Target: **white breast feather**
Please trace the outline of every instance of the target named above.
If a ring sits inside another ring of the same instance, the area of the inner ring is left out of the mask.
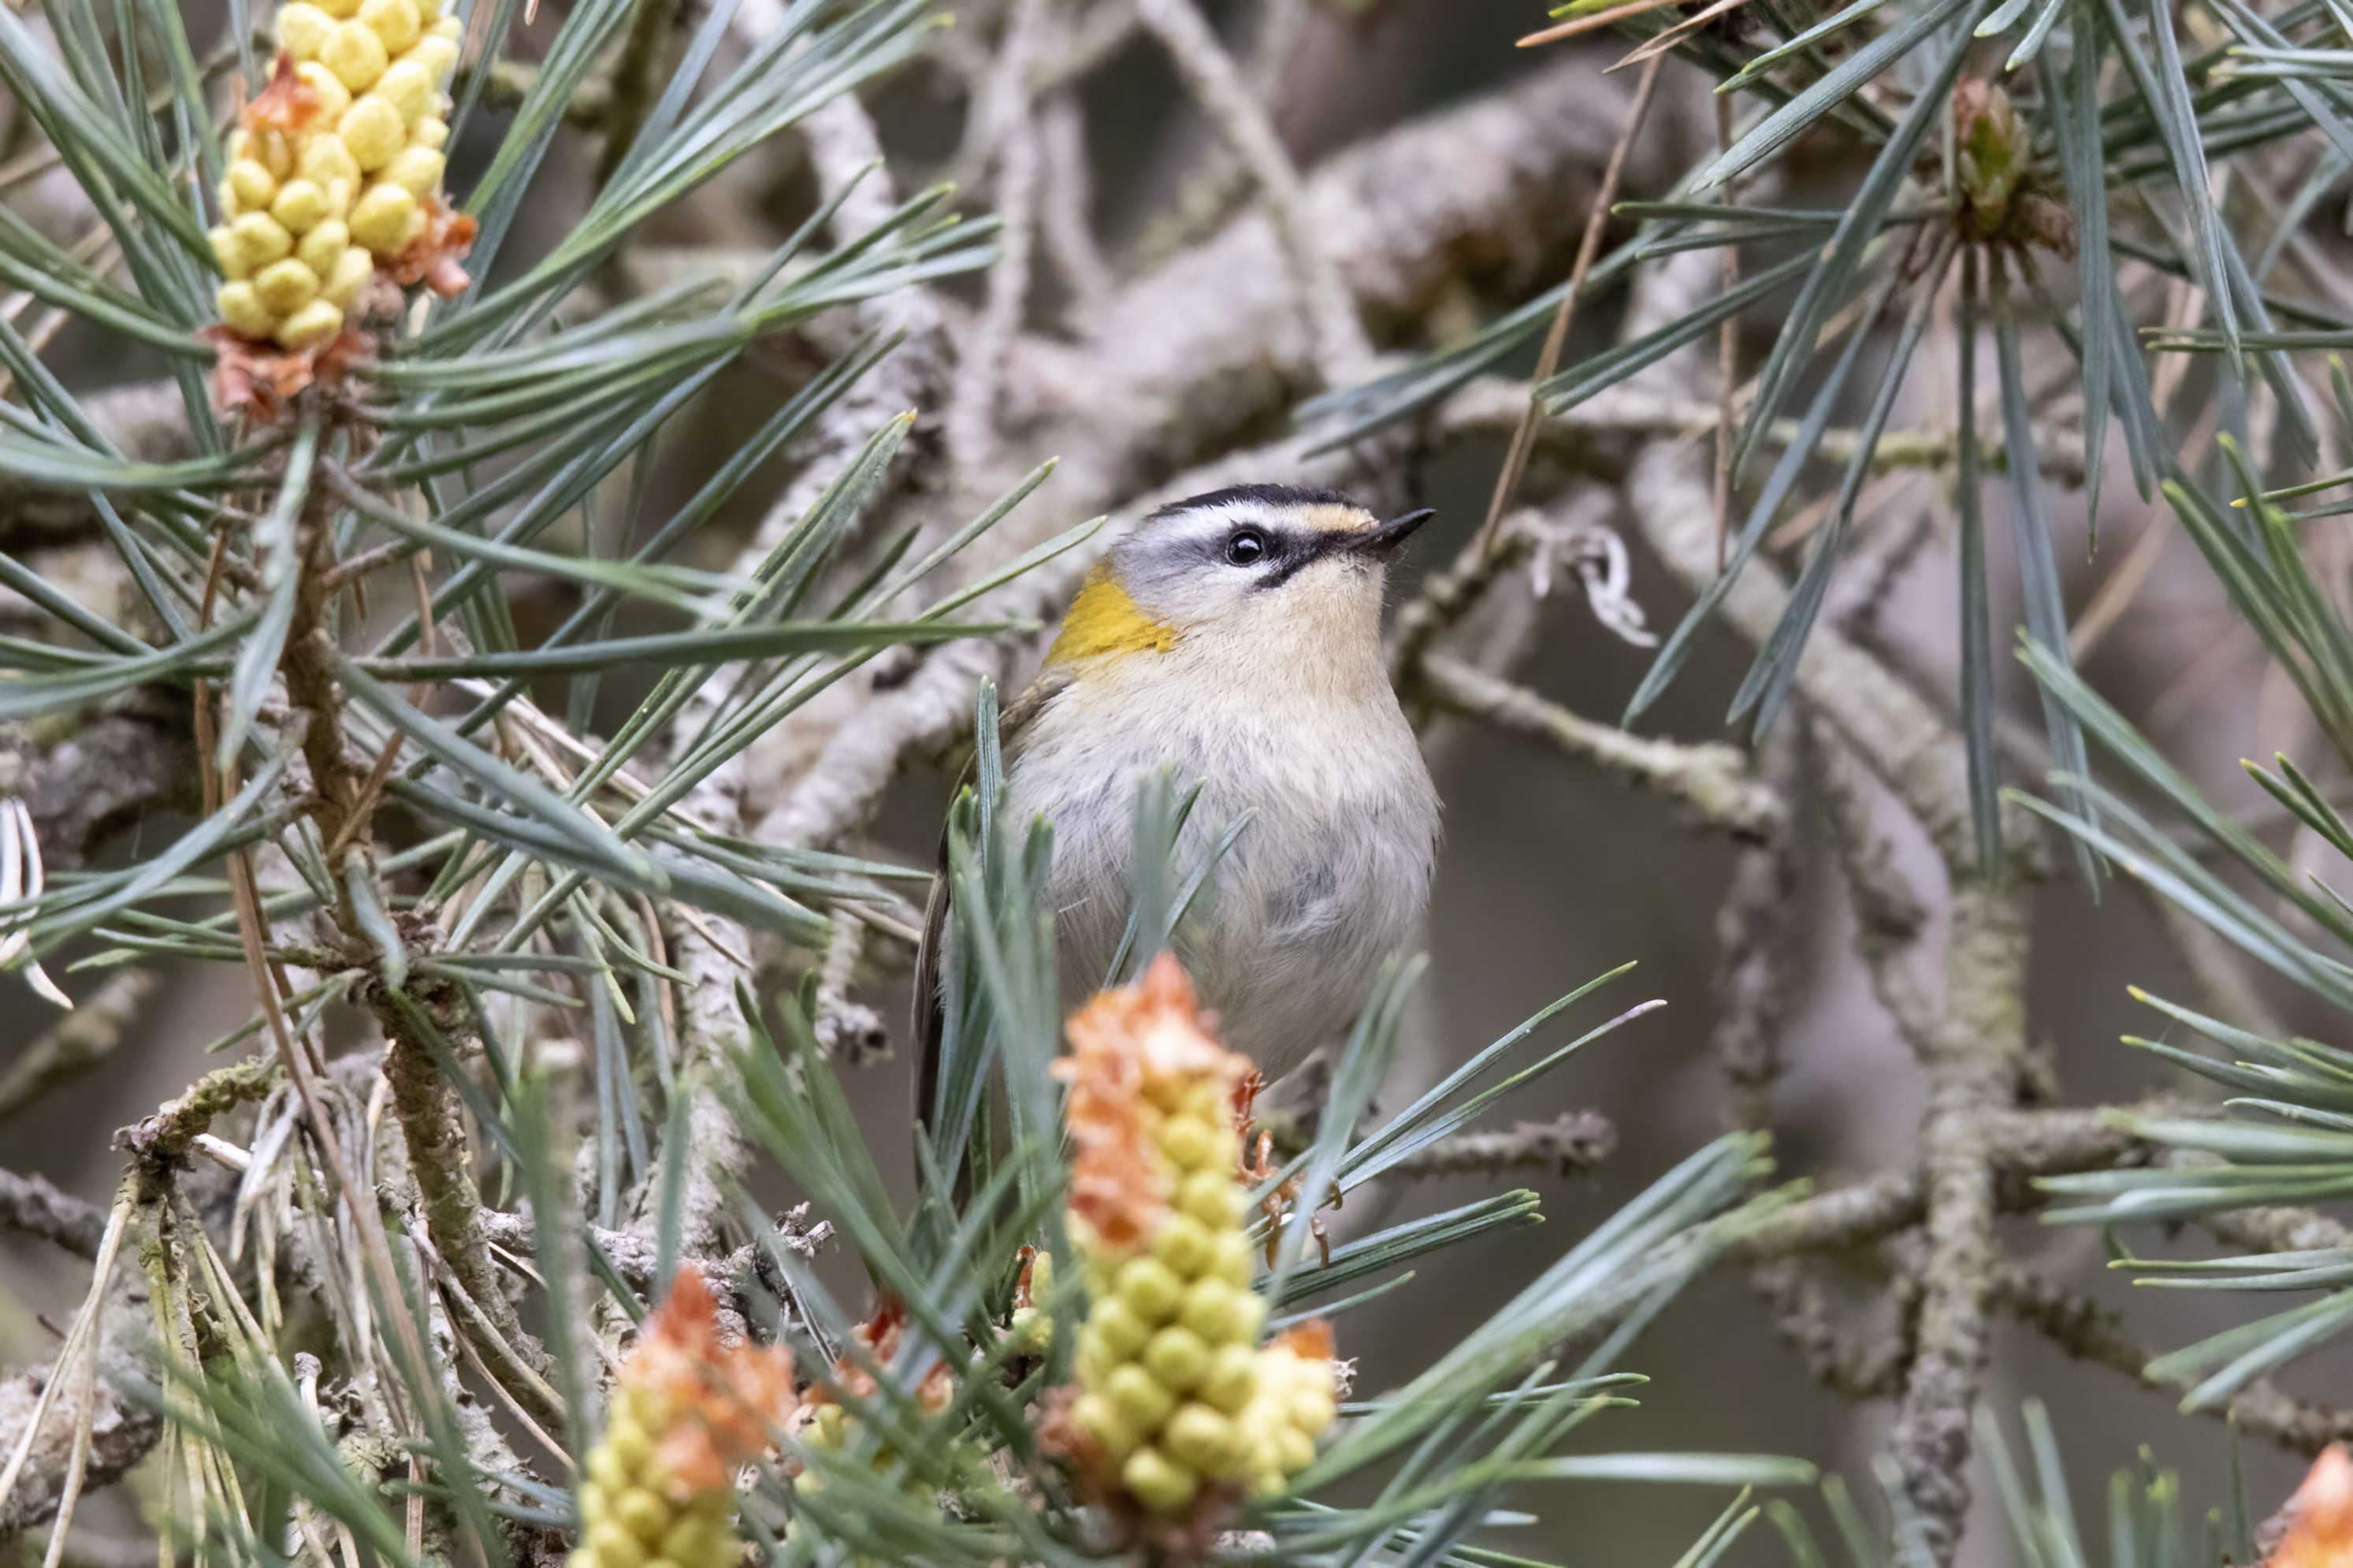
[[[1136,782],[1155,767],[1172,767],[1179,790],[1208,781],[1178,847],[1179,875],[1197,865],[1227,825],[1246,810],[1255,811],[1176,942],[1229,1046],[1253,1058],[1271,1078],[1344,1034],[1363,1004],[1381,961],[1412,938],[1427,900],[1438,833],[1439,802],[1412,733],[1372,652],[1338,665],[1316,650],[1333,646],[1314,626],[1292,626],[1250,640],[1251,656],[1233,656],[1236,639],[1187,640],[1168,654],[1128,656],[1060,692],[1019,738],[1009,769],[1014,810],[1048,816],[1057,829],[1051,894],[1057,910],[1065,1008],[1099,986],[1127,921]]]

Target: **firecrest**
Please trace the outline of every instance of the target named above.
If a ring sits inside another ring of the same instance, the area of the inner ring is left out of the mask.
[[[1431,511],[1416,510],[1387,522],[1332,490],[1253,483],[1164,506],[1112,546],[1073,602],[1037,679],[1005,712],[1001,737],[1011,810],[1054,825],[1050,880],[1064,1015],[1102,984],[1129,920],[1136,787],[1149,771],[1169,768],[1179,789],[1203,782],[1176,851],[1179,870],[1197,865],[1229,823],[1248,820],[1175,935],[1175,945],[1229,1047],[1250,1056],[1271,1080],[1347,1032],[1385,959],[1411,937],[1426,903],[1440,829],[1440,798],[1388,677],[1379,640],[1387,563]],[[917,972],[918,1115],[929,1116],[938,1046],[940,952],[947,927],[944,879],[934,884]]]

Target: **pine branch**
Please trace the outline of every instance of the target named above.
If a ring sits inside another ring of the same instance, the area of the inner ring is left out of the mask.
[[[96,1258],[107,1215],[92,1205],[64,1193],[37,1173],[26,1176],[0,1169],[0,1228],[16,1230],[47,1240],[86,1260]]]
[[[160,691],[138,693],[78,722],[69,733],[42,737],[29,726],[0,725],[0,794],[19,794],[31,812],[47,863],[54,869],[75,868],[103,840],[164,811],[186,811],[197,804],[196,762],[185,703]]]
[[[524,1329],[509,1295],[504,1273],[490,1252],[481,1198],[473,1175],[475,1156],[461,1117],[459,1098],[445,1074],[444,1061],[419,1031],[428,1020],[446,1053],[452,1042],[472,1039],[474,1030],[445,993],[381,1005],[376,1015],[389,1043],[382,1068],[393,1111],[403,1135],[427,1233],[470,1312],[459,1312],[467,1330],[479,1319],[481,1333],[513,1382],[531,1393],[532,1415],[543,1423],[562,1424],[562,1405],[543,1382],[549,1366],[544,1349]],[[463,1070],[454,1059],[447,1069]]]
[[[1964,886],[1954,890],[1947,940],[1945,1011],[1922,1054],[1929,1077],[1929,1102],[1921,1131],[1922,1165],[1927,1197],[1918,1339],[1889,1446],[1903,1473],[1905,1489],[1928,1528],[1930,1546],[1947,1562],[1957,1550],[1969,1496],[1963,1472],[1969,1452],[1969,1425],[1991,1346],[1987,1305],[1995,1255],[1993,1176],[1984,1128],[1986,1115],[2013,1103],[2025,1052],[2024,989],[2029,906],[2018,890]]]
[[[2106,1365],[2150,1388],[2174,1392],[2170,1386],[2147,1376],[2147,1367],[2159,1354],[2137,1342],[2126,1332],[2122,1315],[2017,1263],[2004,1259],[1992,1272],[1993,1294],[1998,1304],[2073,1358]],[[2291,1451],[2311,1457],[2333,1443],[2353,1439],[2353,1411],[2326,1406],[2288,1395],[2263,1378],[2205,1412],[2232,1424],[2240,1431],[2269,1440]]]
[[[11,1485],[0,1498],[0,1541],[53,1519],[69,1493],[107,1486],[130,1471],[153,1448],[164,1426],[147,1394],[154,1375],[143,1354],[153,1331],[138,1269],[119,1265],[111,1272],[98,1310],[91,1376],[78,1375],[63,1363],[37,1366],[0,1380],[0,1467],[19,1451],[24,1455]],[[130,1247],[153,1235],[153,1206],[141,1205],[141,1215],[124,1239]]]
[[[1311,219],[1307,189],[1260,101],[1191,0],[1132,0],[1139,22],[1161,42],[1198,103],[1249,167],[1269,207],[1301,294],[1319,373],[1327,386],[1343,386],[1369,370],[1373,350],[1329,246],[1329,237]]]
[[[1042,132],[1029,89],[1033,60],[1049,47],[1050,13],[1042,0],[1011,0],[984,103],[990,119],[987,138],[997,161],[996,192],[1002,227],[998,258],[989,272],[983,306],[959,345],[956,369],[945,412],[945,443],[961,481],[955,511],[971,511],[1011,478],[999,458],[997,423],[1007,357],[1027,313],[1042,197]]]
[[[1715,988],[1719,1013],[1711,1037],[1711,1053],[1723,1068],[1729,1097],[1726,1118],[1733,1127],[1768,1131],[1773,1124],[1773,1091],[1783,1068],[1783,1033],[1802,949],[1802,931],[1788,915],[1797,898],[1799,857],[1793,812],[1784,808],[1756,840],[1740,847],[1715,924],[1718,950]],[[1798,800],[1803,775],[1794,727],[1783,727],[1767,735],[1757,766],[1757,784],[1783,802]]]
[[[160,981],[156,972],[145,969],[129,968],[115,971],[16,1055],[0,1075],[0,1121],[16,1114],[55,1088],[82,1077],[102,1065],[122,1044]]]

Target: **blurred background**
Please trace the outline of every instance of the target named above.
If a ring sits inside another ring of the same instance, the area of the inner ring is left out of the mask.
[[[1589,764],[1488,726],[1439,721],[1430,738],[1448,825],[1408,1054],[1383,1099],[1401,1100],[1554,997],[1622,963],[1638,965],[1570,1016],[1586,1027],[1649,996],[1669,1005],[1602,1039],[1512,1107],[1515,1119],[1592,1109],[1616,1128],[1615,1152],[1586,1175],[1512,1175],[1543,1193],[1545,1223],[1450,1255],[1410,1285],[1348,1313],[1339,1329],[1361,1390],[1398,1384],[1630,1196],[1726,1124],[1725,1077],[1713,1050],[1721,910],[1736,847]],[[2311,747],[2302,708],[2229,611],[2191,543],[2114,474],[2092,552],[2076,489],[2053,494],[2071,610],[2080,612],[2128,555],[2146,564],[2084,662],[2092,682],[2226,806],[2255,802],[2236,759]],[[1229,39],[1249,40],[1279,13],[1297,31],[1266,97],[1286,147],[1304,168],[1409,121],[1496,92],[1536,71],[1585,70],[1601,91],[1613,44],[1514,48],[1546,17],[1533,0],[1398,0],[1302,5],[1232,0],[1208,8]],[[1831,1182],[1908,1162],[1923,1099],[1921,1073],[1872,992],[1819,812],[1799,800],[1796,887],[1778,917],[1802,934],[1773,1114],[1779,1173]],[[1606,1422],[1610,1447],[1794,1453],[1843,1472],[1861,1492],[1889,1415],[1884,1399],[1852,1403],[1818,1384],[1734,1265],[1692,1289],[1623,1360],[1653,1380]],[[2163,1024],[2126,994],[2128,984],[2194,1000],[2175,936],[2135,885],[2089,886],[2064,868],[2036,891],[2029,1031],[2063,1104],[2118,1103],[2175,1084],[2117,1037]],[[1241,210],[1247,191],[1203,174],[1224,155],[1157,48],[1133,30],[1082,84],[1093,237],[1121,274],[1146,271]],[[159,999],[98,1068],[0,1117],[0,1163],[103,1205],[122,1168],[108,1140],[210,1067],[199,1045],[241,1024],[251,1001],[238,970],[164,971]],[[1986,1398],[2008,1420],[2028,1394],[2051,1405],[2079,1499],[2100,1498],[2108,1471],[2147,1455],[2183,1472],[2193,1510],[2222,1500],[2227,1478],[2222,1428],[2005,1321]],[[1924,536],[1866,630],[1869,642],[1950,711],[1957,671],[1956,546],[1939,474],[1925,469],[1866,522]],[[1534,627],[1518,679],[1578,714],[1614,722],[1651,657],[1598,622],[1573,584],[1536,601],[1516,586]],[[1712,1492],[1591,1485],[1553,1505],[1540,1552],[1569,1563],[1671,1562],[1721,1503]],[[2122,1314],[2142,1343],[2178,1346],[2251,1315],[2241,1299],[2135,1289],[2105,1266],[2098,1233],[2006,1219],[2017,1252]],[[790,135],[657,223],[652,247],[775,243],[816,201],[804,148]],[[1478,258],[1417,317],[1377,323],[1384,351],[1440,347],[1564,274],[1577,221],[1554,214],[1514,256]],[[678,425],[646,498],[646,516],[686,495],[806,374],[785,350],[753,355]],[[934,58],[905,68],[867,96],[902,192],[956,170],[968,77]],[[1485,510],[1504,444],[1479,437],[1408,458],[1398,481],[1440,510],[1399,577],[1398,598],[1467,542]],[[44,1245],[0,1232],[0,1364],[40,1360],[81,1297],[86,1267]],[[908,1192],[905,948],[878,941],[859,983],[902,1048],[850,1078],[885,1170]],[[1704,80],[1671,63],[1623,195],[1651,198],[1712,132]],[[955,758],[908,767],[871,823],[862,851],[913,868],[931,863]],[[1715,740],[1747,649],[1715,631],[1642,729],[1686,741]],[[561,145],[532,195],[509,268],[546,247],[580,206],[595,149]],[[1672,626],[1688,601],[1620,515],[1601,511],[1632,547],[1632,597],[1656,629]],[[68,337],[51,360],[77,390],[153,375],[153,365]],[[17,977],[0,975],[0,1075],[55,1019]],[[1933,342],[1895,422],[1949,426],[1950,342]],[[1497,1187],[1493,1175],[1408,1181],[1385,1196],[1384,1216],[1442,1210]],[[0,541],[70,588],[80,545],[0,519]],[[1999,628],[2019,616],[2000,487],[1987,489]],[[1923,889],[1942,888],[1937,858],[1899,810],[1882,810],[1899,864]],[[508,589],[523,639],[571,608],[561,585],[517,578]],[[2243,1463],[2259,1506],[2290,1491],[2304,1460],[2249,1442]],[[1966,1563],[2012,1562],[1981,1466]],[[81,1517],[93,1536],[136,1539],[135,1487],[90,1500]],[[2353,1349],[2338,1346],[2296,1365],[2286,1382],[2321,1397],[2346,1389]],[[1609,342],[1625,300],[1605,289],[1580,312],[1567,359]],[[1041,267],[1026,311],[1032,331],[1053,335],[1071,301],[1055,273]],[[708,535],[694,563],[723,567],[757,520],[749,504]],[[1864,1323],[1888,1317],[1881,1274],[1856,1259],[1849,1304]],[[1829,137],[1807,165],[1827,198],[1861,166]],[[2008,721],[2039,729],[2026,679],[1998,659]],[[2327,1027],[2252,972],[2242,978],[2294,1027]],[[1770,347],[1780,312],[1768,304],[1740,323],[1750,359]],[[497,114],[456,151],[453,186],[493,142]],[[155,816],[100,853],[118,857],[185,820]],[[599,714],[624,715],[645,687],[610,681]],[[987,36],[995,5],[960,6],[959,27]],[[977,305],[976,279],[942,286],[953,310]],[[1773,1562],[1780,1548],[1760,1531],[1735,1558]],[[789,984],[807,955],[782,955],[769,979]],[[1031,504],[1065,523],[1053,482]],[[1539,459],[1531,492],[1568,483]],[[191,32],[206,37],[219,20],[189,5]],[[18,199],[37,222],[45,196],[37,183]],[[628,508],[614,505],[600,524],[625,530]],[[1341,1237],[1373,1215],[1335,1215]]]

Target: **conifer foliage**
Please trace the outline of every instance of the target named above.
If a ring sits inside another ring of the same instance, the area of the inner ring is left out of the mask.
[[[0,5],[0,79],[29,151],[0,168],[0,529],[62,518],[111,601],[47,553],[0,548],[0,981],[74,1009],[43,1048],[94,1061],[163,974],[216,966],[251,1016],[205,1046],[217,1064],[118,1139],[124,1173],[101,1213],[0,1172],[0,1216],[90,1260],[52,1362],[0,1389],[0,1549],[24,1531],[56,1568],[98,1489],[139,1476],[166,1563],[722,1568],[738,1563],[1518,1567],[1551,1554],[1581,1485],[1671,1482],[1734,1494],[1681,1561],[1698,1568],[1764,1543],[1815,1568],[1823,1520],[1858,1566],[1949,1563],[1968,1504],[1968,1471],[1998,1491],[2022,1562],[2091,1561],[2054,1434],[2030,1403],[2015,1460],[2006,1419],[1977,1405],[1996,1306],[2084,1329],[2001,1269],[2002,1205],[2099,1225],[2138,1279],[2312,1298],[2162,1355],[2074,1335],[2186,1405],[2268,1422],[2306,1453],[2341,1433],[2263,1380],[2353,1325],[2353,1237],[2306,1209],[2353,1195],[2353,1059],[2341,1043],[2150,999],[2174,1033],[2135,1044],[2236,1097],[2099,1114],[2034,1105],[2025,972],[2043,831],[2073,846],[2083,875],[2122,873],[2336,1015],[2353,1012],[2348,904],[2326,880],[2216,805],[2076,668],[2054,486],[2080,482],[2088,551],[2104,488],[2161,504],[2306,710],[2329,759],[2250,765],[2295,833],[2353,858],[2353,635],[2339,567],[2308,527],[2348,510],[2353,289],[2306,238],[2353,164],[2353,18],[2330,0],[1575,0],[1541,37],[1616,29],[1641,69],[1584,230],[1563,230],[1540,146],[1469,114],[1377,166],[1439,215],[1415,236],[1388,209],[1335,258],[1331,217],[1397,202],[1354,164],[1311,183],[1191,0],[983,3],[972,33],[922,0],[172,0]],[[1134,908],[1118,972],[1060,1017],[1048,874],[1054,825],[1006,812],[995,674],[1198,447],[1206,490],[1241,478],[1418,479],[1424,443],[1474,424],[1491,378],[1542,342],[1536,374],[1504,387],[1510,454],[1491,518],[1398,615],[1389,656],[1407,705],[1527,733],[1672,795],[1738,842],[1724,1053],[1748,1099],[1733,1131],[1699,1140],[1591,1227],[1535,1229],[1539,1194],[1359,1220],[1374,1184],[1556,1160],[1574,1139],[1473,1128],[1583,1048],[1655,1005],[1591,1019],[1591,982],[1417,1093],[1388,1091],[1419,960],[1399,958],[1296,1115],[1199,1010],[1170,937],[1244,825],[1190,826],[1189,780],[1147,779],[1135,799]],[[1880,962],[1930,924],[1875,841],[1841,845],[1881,993],[1930,1079],[1917,1163],[1829,1192],[1777,1179],[1770,1152],[1775,977],[1751,984],[1793,816],[1775,727],[1861,759],[1932,843],[1950,920],[1940,1002]],[[1900,1350],[1825,1376],[1899,1405],[1867,1508],[1810,1465],[1771,1454],[1627,1451],[1641,1336],[1704,1269],[1888,1243]],[[1749,643],[1731,715],[1764,750],[1689,745],[1593,724],[1461,656],[1482,597],[1525,575],[1533,604],[1572,564],[1602,623],[1631,643],[1626,541],[1514,508],[1540,434],[1635,429],[1635,459],[1591,458],[1635,498],[1668,496],[1629,525],[1694,591],[1627,702],[1630,723],[1686,673],[1705,627]],[[1073,88],[1134,34],[1160,47],[1231,149],[1190,203],[1229,216],[1206,264],[1133,270],[1166,292],[1123,315],[1085,191],[1086,127]],[[917,1110],[912,1182],[894,1188],[844,1079],[888,1035],[853,990],[873,943],[908,947],[931,867],[868,853],[854,835],[896,768],[966,736],[977,754],[949,813],[937,1074]],[[1948,725],[1857,633],[1832,581],[1865,553],[1892,579],[1919,543],[1889,544],[1873,499],[1899,468],[1932,473],[1952,511],[1960,660]],[[1448,1248],[1520,1233],[1534,1276],[1379,1387],[1355,1370],[1356,1309],[1430,1290]],[[955,173],[987,174],[1003,225],[945,185],[901,197],[859,98],[957,72],[971,110]],[[2326,1447],[2291,1512],[2263,1538],[2242,1489],[2198,1549],[2287,1568],[2347,1552],[2353,1468]],[[1636,195],[1617,188],[1670,55],[1725,105],[1715,146]],[[1998,743],[1995,595],[1982,493],[2006,491],[2039,737]],[[2153,1464],[2116,1479],[2106,1542],[2120,1568],[2187,1561],[2180,1485]],[[678,248],[666,226],[764,164],[791,216],[764,240]],[[1039,494],[1053,462],[1008,457],[1048,385],[1082,425],[1135,424],[1071,466],[1082,505]],[[1526,299],[1430,279],[1456,256],[1582,241],[1559,285]],[[1525,208],[1468,233],[1430,149],[1485,151]],[[1898,428],[1925,342],[1949,336],[1952,430]],[[1031,258],[1050,250],[1073,334],[1123,374],[1015,339],[1046,309]],[[1693,570],[1694,485],[1674,466],[1715,416],[1714,563]],[[756,375],[774,395],[675,483],[667,463]],[[1201,279],[1280,311],[1187,340]],[[753,812],[755,746],[787,735],[797,792]],[[1447,331],[1377,355],[1366,321],[1425,310]],[[2185,1258],[2139,1226],[2195,1220],[2230,1257]],[[1820,207],[1799,163],[1834,145],[1852,177]],[[44,834],[25,780],[79,779]],[[1744,362],[1739,326],[1778,312],[1770,345]],[[1574,352],[1600,300],[1626,330]]]

